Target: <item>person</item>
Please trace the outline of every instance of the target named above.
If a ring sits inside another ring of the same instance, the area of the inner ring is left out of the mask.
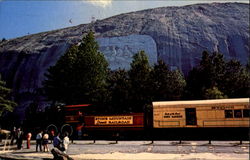
[[[53,146],[58,149],[61,150],[62,150],[61,147],[62,140],[60,138],[60,133],[58,133],[57,136],[54,137],[53,142]]]
[[[77,132],[77,138],[79,141],[82,137],[82,131],[83,125],[78,124],[76,128]]]
[[[29,131],[27,134],[27,138],[26,136],[27,140],[27,149],[30,149],[30,143],[32,135]]]
[[[43,151],[46,152],[46,151],[49,152],[48,144],[49,138],[49,136],[47,132],[45,132],[45,135],[44,133],[42,142],[43,146]]]
[[[17,131],[17,149],[21,149],[22,148],[23,138],[23,131],[22,133],[21,128],[18,128]]]
[[[63,152],[66,153],[67,152],[69,143],[70,143],[68,135],[68,132],[65,132],[63,140]]]
[[[38,134],[36,136],[36,152],[38,152],[38,145],[40,149],[41,152],[42,150],[42,131],[38,132]]]
[[[17,131],[15,126],[14,126],[12,131],[11,132],[11,145],[15,144],[14,143],[15,137],[16,139]]]
[[[53,141],[53,140],[55,136],[55,131],[52,129],[50,132],[50,137],[49,135],[51,143],[52,145]]]

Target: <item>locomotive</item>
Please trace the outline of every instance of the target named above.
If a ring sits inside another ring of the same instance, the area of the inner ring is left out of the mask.
[[[68,105],[64,106],[65,113],[65,125],[62,126],[61,131],[68,130],[74,138],[93,139],[128,139],[145,139],[156,140],[179,139],[193,139],[197,140],[204,139],[233,139],[248,140],[249,138],[250,113],[249,98],[239,98],[235,99],[224,99],[204,100],[182,101],[170,101],[152,102],[152,113],[134,113],[107,115],[97,115],[89,113],[86,111],[91,110],[92,104]]]

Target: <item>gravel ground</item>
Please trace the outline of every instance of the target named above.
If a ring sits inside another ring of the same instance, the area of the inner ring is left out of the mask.
[[[120,141],[116,144],[115,141],[96,141],[95,145],[92,141],[74,141],[74,143],[69,145],[69,149],[67,153],[74,159],[97,159],[95,160],[104,159],[108,160],[111,159],[113,160],[118,159],[129,160],[138,159],[142,160],[157,159],[166,160],[170,159],[193,160],[208,160],[212,159],[225,160],[249,160],[249,142],[245,141],[241,144],[237,141],[212,141],[212,144],[208,144],[208,141],[182,141],[181,145],[178,141],[155,141],[152,145],[150,141]],[[0,157],[9,157],[23,159],[53,158],[52,154],[47,152],[35,152],[35,142],[33,141],[30,149],[15,150],[15,146],[7,147],[5,152],[3,146],[0,147]],[[52,146],[50,143],[50,149]]]

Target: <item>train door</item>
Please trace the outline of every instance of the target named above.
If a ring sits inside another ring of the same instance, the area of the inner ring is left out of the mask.
[[[196,110],[196,108],[185,108],[186,121],[186,125],[197,125]]]

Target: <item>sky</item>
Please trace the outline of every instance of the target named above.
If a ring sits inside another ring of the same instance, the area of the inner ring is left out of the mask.
[[[181,6],[190,4],[201,3],[224,2],[236,2],[235,0],[168,0],[0,0],[0,40],[4,38],[6,39],[10,39],[31,34],[47,31],[68,27],[91,22],[92,18],[100,20],[114,15],[151,8],[161,7],[166,6]],[[248,0],[238,0],[237,2],[250,3]]]

